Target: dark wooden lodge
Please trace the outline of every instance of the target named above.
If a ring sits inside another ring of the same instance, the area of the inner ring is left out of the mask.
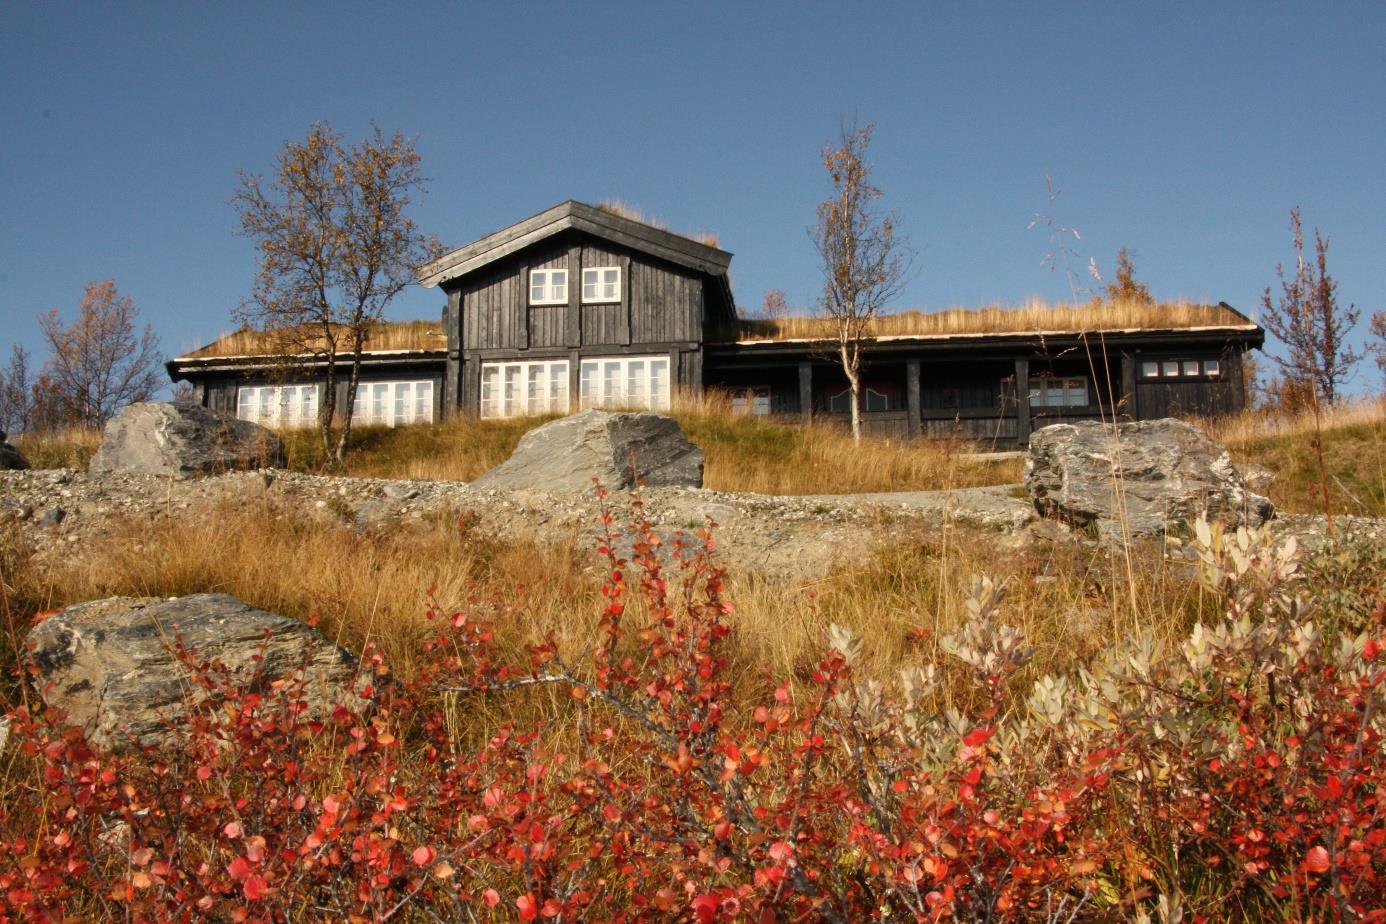
[[[458,249],[422,268],[420,280],[447,295],[440,325],[385,325],[368,347],[356,412],[362,422],[396,425],[461,413],[492,417],[573,412],[586,407],[668,408],[677,392],[726,391],[735,410],[801,420],[847,418],[851,398],[814,320],[748,321],[738,319],[728,277],[731,253],[600,208],[569,201]],[[905,314],[881,319],[866,353],[862,410],[867,432],[899,438],[957,435],[997,448],[1023,445],[1035,428],[1060,420],[1216,415],[1240,411],[1244,404],[1243,353],[1263,344],[1263,330],[1227,305],[1096,305],[1078,307]],[[316,410],[319,387],[309,368],[292,381],[241,333],[168,363],[172,378],[192,381],[199,404],[280,425],[304,424]]]

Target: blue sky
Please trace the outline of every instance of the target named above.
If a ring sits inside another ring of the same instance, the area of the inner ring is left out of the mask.
[[[85,281],[114,277],[174,354],[215,338],[249,290],[255,262],[228,203],[239,170],[268,171],[283,143],[320,119],[357,138],[372,121],[415,137],[432,184],[415,217],[448,244],[461,244],[570,197],[590,202],[617,196],[683,231],[715,229],[729,251],[737,301],[756,307],[767,288],[785,288],[796,307],[813,301],[821,279],[806,231],[828,186],[818,155],[844,118],[875,121],[874,175],[916,247],[915,275],[897,307],[930,309],[1069,297],[1069,282],[1043,265],[1049,237],[1026,226],[1045,206],[1046,171],[1062,191],[1053,213],[1083,235],[1073,246],[1109,276],[1118,247],[1134,249],[1138,274],[1158,297],[1218,301],[1253,310],[1278,261],[1289,261],[1288,209],[1331,236],[1330,269],[1366,317],[1386,302],[1386,3],[1307,3],[567,4],[336,3],[5,4],[0,25],[0,350],[15,341],[39,352],[35,316],[51,307],[74,313]],[[437,291],[414,288],[396,302],[391,317],[435,317],[443,301]],[[1362,368],[1358,389],[1376,385],[1375,369]]]

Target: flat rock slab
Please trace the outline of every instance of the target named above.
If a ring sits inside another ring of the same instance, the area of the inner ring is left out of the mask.
[[[592,492],[595,479],[609,489],[631,488],[639,478],[649,487],[702,486],[703,450],[687,441],[677,421],[667,415],[644,413],[619,413],[591,410],[550,422],[525,434],[508,460],[472,482],[472,487],[481,490],[518,490],[555,493]]]
[[[254,423],[214,412],[196,405],[150,402],[130,404],[106,425],[100,447],[90,462],[89,470],[93,474],[127,473],[182,476],[219,473],[234,470],[285,466],[286,459],[283,444],[273,432]]]
[[[336,705],[359,706],[363,703],[356,695],[357,658],[302,622],[254,608],[226,594],[197,594],[172,599],[115,597],[70,606],[32,627],[27,640],[39,673],[40,691],[47,703],[65,710],[69,723],[83,727],[95,745],[116,748],[174,745],[189,710],[207,701],[207,692],[191,681],[188,669],[174,652],[178,643],[197,661],[221,663],[235,688],[267,692],[274,681],[301,675],[305,680],[303,695],[309,718],[326,718]]]
[[[1052,425],[1031,434],[1023,481],[1039,513],[1082,528],[1094,524],[1103,535],[1155,536],[1172,529],[1185,529],[1202,514],[1229,526],[1262,525],[1274,512],[1269,500],[1250,491],[1227,450],[1207,437],[1198,427],[1175,418],[1110,425],[1095,420]]]

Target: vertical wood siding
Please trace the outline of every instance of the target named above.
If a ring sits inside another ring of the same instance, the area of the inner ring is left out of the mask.
[[[704,297],[701,277],[694,272],[616,246],[584,239],[578,246],[564,243],[514,256],[492,272],[463,285],[454,323],[461,327],[461,348],[468,351],[545,349],[562,346],[635,346],[646,343],[695,342],[702,340],[700,315]],[[565,268],[569,271],[570,306],[529,306],[529,280],[530,269]],[[620,303],[580,304],[583,268],[617,266],[623,271]],[[575,319],[580,323],[580,337],[573,329]],[[571,305],[579,305],[575,318]]]
[[[618,345],[622,343],[623,327],[621,320],[623,306],[619,304],[590,304],[581,306],[582,339],[584,345]]]
[[[537,306],[529,308],[529,348],[565,347],[567,339],[567,305],[553,305],[551,306]]]
[[[700,317],[702,302],[702,280],[693,272],[637,254],[632,257],[630,274],[631,338],[633,342],[698,341],[702,339]]]

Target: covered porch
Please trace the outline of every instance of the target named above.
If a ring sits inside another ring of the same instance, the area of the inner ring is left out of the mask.
[[[860,405],[864,433],[874,437],[901,440],[925,438],[962,438],[988,449],[1008,449],[1025,445],[1032,430],[1057,421],[1109,418],[1122,409],[1121,368],[1109,369],[1100,357],[1081,355],[1055,356],[906,356],[874,357],[862,367]],[[793,363],[769,359],[719,368],[706,385],[727,391],[736,410],[809,422],[850,425],[850,388],[838,364],[824,357],[799,357]]]

